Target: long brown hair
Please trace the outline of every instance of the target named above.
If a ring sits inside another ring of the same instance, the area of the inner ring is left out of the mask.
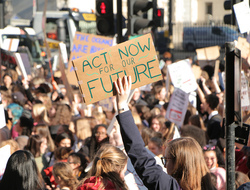
[[[58,162],[54,164],[53,169],[53,175],[56,177],[60,177],[63,182],[63,185],[70,188],[72,190],[76,189],[78,182],[77,178],[73,175],[73,170],[69,164],[70,163],[64,162]]]
[[[48,143],[48,150],[52,152],[55,150],[55,145],[50,133],[48,126],[44,124],[37,124],[35,127],[34,125],[33,132],[36,131],[35,134],[37,134],[41,136],[46,138]]]
[[[101,186],[105,188],[105,184],[106,185],[108,181],[112,181],[116,188],[117,189],[122,190],[126,190],[128,189],[123,179],[122,180],[119,174],[123,170],[127,163],[127,157],[123,151],[116,147],[109,144],[105,144],[100,148],[96,154],[95,158],[94,158],[92,167],[87,176],[87,178],[92,177],[90,176],[100,177],[101,180],[102,178],[101,185]],[[83,181],[80,183],[84,183],[84,179]]]
[[[39,135],[33,135],[31,136],[30,136],[27,144],[24,149],[27,150],[28,150],[32,153],[35,158],[39,157],[40,155],[41,157],[40,147],[42,143],[43,139],[42,139],[43,137]]]
[[[172,175],[178,182],[180,186],[183,190],[210,190],[215,188],[212,184],[210,174],[204,159],[201,147],[193,138],[189,137],[185,137],[183,138],[179,138],[171,141],[167,144],[166,153],[170,155],[168,157],[172,158],[174,163]]]

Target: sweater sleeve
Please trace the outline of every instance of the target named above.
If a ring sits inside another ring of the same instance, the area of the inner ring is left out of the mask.
[[[151,190],[155,189],[160,190],[176,190],[180,189],[180,188],[176,180],[171,176],[165,173],[160,166],[156,164],[154,157],[148,153],[144,145],[143,141],[130,111],[127,111],[117,115],[117,119],[120,125],[121,129],[121,133],[125,149],[137,173],[142,180],[144,184],[147,188]]]

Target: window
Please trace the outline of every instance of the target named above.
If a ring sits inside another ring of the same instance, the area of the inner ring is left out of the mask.
[[[206,14],[214,15],[212,13],[212,3],[206,3]]]

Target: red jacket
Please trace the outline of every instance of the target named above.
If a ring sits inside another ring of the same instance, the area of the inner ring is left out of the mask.
[[[100,187],[102,180],[98,177],[93,176],[91,177],[84,181],[84,182],[81,186],[76,189],[79,190],[116,190],[115,186],[112,181],[107,181],[107,183],[106,187],[99,189],[98,188]]]
[[[57,186],[57,182],[56,184],[55,179],[52,172],[53,170],[53,166],[49,166],[51,167],[46,167],[48,168],[44,169],[44,171],[47,177],[48,176],[50,178],[50,182],[54,185]],[[60,162],[67,162],[67,160],[60,160]]]

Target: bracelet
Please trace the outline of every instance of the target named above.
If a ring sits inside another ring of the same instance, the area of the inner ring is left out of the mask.
[[[125,106],[123,107],[119,109],[118,108],[118,112],[125,111],[129,109],[129,107],[127,106]]]
[[[121,108],[117,110],[120,111],[118,112],[123,111],[125,110],[125,108]]]

